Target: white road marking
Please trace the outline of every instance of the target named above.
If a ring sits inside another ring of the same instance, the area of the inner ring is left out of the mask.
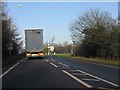
[[[69,67],[68,65],[64,64],[63,63],[64,66]]]
[[[120,69],[119,67],[109,66],[110,65],[99,64],[102,66],[114,68]]]
[[[101,80],[95,79],[83,79],[81,80],[93,81],[99,81]]]
[[[55,60],[51,59],[51,60],[55,62]]]
[[[107,67],[120,69],[120,67],[116,67],[108,65],[95,63],[94,62],[82,61],[81,62],[91,63],[92,64],[99,65]],[[62,57],[57,57],[60,58],[64,58]],[[68,59],[67,57],[66,59]],[[69,59],[71,59],[70,57]]]
[[[92,88],[92,86],[79,79],[68,72],[64,70],[61,71],[63,72],[77,81],[81,84],[87,87],[88,88]]]
[[[77,72],[77,70],[66,70],[68,71],[75,72],[73,71]]]
[[[79,76],[85,76],[86,74],[75,73],[71,73],[74,75],[79,75],[77,76],[81,75]]]
[[[116,84],[111,82],[98,77],[93,75],[80,70],[76,70],[87,75],[95,78],[107,83],[112,85],[116,87],[120,86]]]
[[[0,74],[0,78],[1,78],[5,75],[11,70],[15,67],[21,62],[25,59],[20,60],[18,63],[17,63],[11,67],[1,75]]]
[[[95,63],[94,62],[82,61],[84,62],[93,64],[98,65],[104,66],[107,67],[120,69],[119,67],[116,67],[108,65]]]
[[[63,66],[62,65],[62,69],[71,69],[69,67]]]
[[[45,60],[48,62],[48,60],[46,58]]]
[[[67,67],[69,67],[69,66],[60,62],[58,63]]]
[[[51,62],[49,63],[55,67],[59,67]]]
[[[114,89],[108,88],[100,87],[97,89],[109,90],[116,90]]]

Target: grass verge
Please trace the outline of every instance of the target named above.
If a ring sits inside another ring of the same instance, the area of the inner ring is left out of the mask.
[[[2,61],[2,68],[5,68],[10,65],[17,62],[18,61],[22,59],[23,59],[23,55],[19,55],[15,56],[11,56],[11,58],[7,57],[3,58]]]
[[[71,54],[56,54],[56,56],[58,56],[62,57],[75,59],[83,61],[91,62],[99,64],[110,65],[111,66],[120,67],[120,60],[112,60],[99,58],[87,58],[78,56],[74,57],[71,56]]]

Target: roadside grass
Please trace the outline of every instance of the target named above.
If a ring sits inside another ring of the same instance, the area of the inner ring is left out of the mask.
[[[116,60],[104,59],[96,57],[97,58],[87,58],[79,56],[74,57],[72,56],[70,55],[72,54],[56,54],[56,56],[58,56],[62,57],[75,59],[83,61],[91,62],[99,64],[110,65],[111,66],[120,67],[120,60]]]
[[[6,57],[2,58],[2,68],[4,68],[10,65],[11,64],[12,64],[22,59],[23,59],[23,55],[19,55],[21,54],[18,55],[14,56],[16,55],[12,56],[10,57],[12,58]]]

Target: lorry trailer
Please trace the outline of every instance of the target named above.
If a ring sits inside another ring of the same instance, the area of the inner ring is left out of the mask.
[[[32,57],[43,57],[44,53],[43,55],[43,29],[26,29],[25,32],[25,44],[26,50],[25,51],[26,57],[29,57],[27,58]]]

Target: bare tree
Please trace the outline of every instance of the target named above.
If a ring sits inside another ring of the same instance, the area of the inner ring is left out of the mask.
[[[106,29],[106,31],[108,31],[112,29],[111,26],[111,25],[116,24],[113,22],[115,22],[112,18],[110,13],[105,11],[100,11],[99,9],[95,9],[93,10],[92,8],[91,10],[86,12],[81,15],[83,16],[79,16],[77,20],[72,23],[71,24],[69,28],[69,30],[71,33],[71,37],[73,41],[79,42],[84,39],[84,37],[86,30],[88,30],[90,28],[99,28],[96,26],[100,25],[105,27]]]
[[[82,52],[80,53],[83,54],[83,52],[85,56],[94,56],[92,57],[96,56],[105,57],[105,58],[109,56],[107,55],[111,56],[118,57],[118,55],[114,53],[117,52],[115,48],[119,47],[118,46],[117,38],[118,38],[116,26],[117,26],[117,24],[116,20],[112,18],[111,13],[106,11],[102,11],[99,9],[89,9],[91,10],[84,13],[80,16],[72,23],[70,25],[69,29],[71,33],[71,37],[73,41],[77,41],[76,42],[81,44],[81,45],[80,49],[76,49]],[[114,39],[110,38],[112,37],[116,37]],[[115,44],[112,43],[115,42]],[[112,54],[111,52],[112,50]]]

